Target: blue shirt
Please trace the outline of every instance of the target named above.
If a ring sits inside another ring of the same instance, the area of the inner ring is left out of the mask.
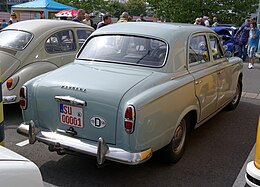
[[[239,41],[243,42],[247,42],[248,40],[250,29],[250,24],[248,23],[244,24],[240,27],[240,28],[237,33],[238,34],[240,35],[239,40]]]
[[[4,28],[8,26],[9,25],[5,22],[2,22],[1,25],[2,28]]]
[[[252,47],[252,46],[256,46],[257,48],[258,45],[260,32],[259,29],[256,28],[255,30],[250,30],[249,35],[249,40],[248,45]],[[253,37],[253,32],[255,35],[255,37]]]

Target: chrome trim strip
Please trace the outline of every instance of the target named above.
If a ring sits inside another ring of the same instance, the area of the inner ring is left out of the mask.
[[[55,100],[60,101],[58,102],[63,102],[79,106],[85,106],[88,104],[84,101],[70,96],[55,96]]]
[[[13,96],[3,96],[3,102],[4,104],[9,103],[15,102],[17,98],[17,96],[15,95],[11,95]]]

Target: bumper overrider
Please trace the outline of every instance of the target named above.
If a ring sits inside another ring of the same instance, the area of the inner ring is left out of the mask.
[[[85,142],[82,140],[67,136],[55,132],[47,131],[42,131],[34,125],[36,124],[32,120],[29,122],[25,122],[20,125],[17,130],[18,133],[29,137],[30,144],[34,144],[36,140],[37,140],[50,146],[56,150],[60,150],[64,149],[66,150],[73,151],[81,153],[88,155],[97,156],[97,162],[99,165],[103,164],[106,159],[117,162],[132,165],[134,165],[142,163],[148,160],[152,155],[152,149],[150,148],[146,150],[140,152],[132,153],[119,148],[111,147],[107,145],[102,137],[99,138],[97,144],[92,144]]]

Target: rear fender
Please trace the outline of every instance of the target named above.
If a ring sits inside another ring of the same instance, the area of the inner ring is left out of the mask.
[[[11,76],[8,78],[13,78],[15,86],[10,90],[7,89],[6,83],[7,81],[4,82],[2,86],[3,96],[17,96],[17,98],[16,100],[11,102],[11,103],[15,103],[19,102],[19,92],[22,85],[29,80],[37,76],[56,69],[58,68],[57,66],[51,63],[47,62],[35,62],[24,67],[18,71],[16,72]]]

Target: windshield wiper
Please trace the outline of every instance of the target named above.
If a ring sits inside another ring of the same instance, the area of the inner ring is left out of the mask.
[[[150,54],[150,50],[148,50],[148,52],[141,57],[141,58],[137,60],[136,64],[139,64],[140,62],[141,61],[148,55]]]

